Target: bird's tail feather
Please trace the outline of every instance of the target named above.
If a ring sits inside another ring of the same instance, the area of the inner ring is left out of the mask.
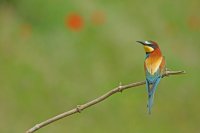
[[[154,83],[150,84],[147,82],[148,84],[148,105],[147,103],[148,110],[148,114],[151,114],[151,110],[153,103],[154,98],[154,94],[158,84],[160,81],[161,77],[158,77],[155,81]]]
[[[151,109],[153,104],[154,94],[150,95],[148,95],[148,105],[147,103],[148,110],[148,114],[151,114]]]

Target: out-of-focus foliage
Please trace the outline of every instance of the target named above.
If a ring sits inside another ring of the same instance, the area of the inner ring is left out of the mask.
[[[55,133],[59,132],[84,133],[82,132],[93,133],[141,133],[189,133],[187,132],[198,133],[200,129],[199,125],[200,121],[200,106],[199,102],[200,86],[199,78],[200,70],[200,63],[199,59],[200,55],[200,15],[199,0],[171,0],[165,1],[123,0],[99,0],[95,1],[69,0],[2,0],[0,4],[0,101],[1,108],[0,111],[0,132],[4,133],[23,132],[33,125],[50,117],[93,99],[97,97],[116,86],[121,82],[125,84],[136,81],[144,80],[143,64],[144,56],[144,52],[141,46],[136,44],[135,40],[154,40],[158,42],[167,61],[167,67],[174,70],[186,70],[188,74],[181,76],[175,76],[163,79],[158,88],[155,98],[152,115],[148,115],[146,111],[147,94],[144,86],[125,91],[121,94],[116,94],[105,101],[86,110],[83,113],[72,116],[41,129],[38,133]],[[83,27],[79,30],[74,31],[69,28],[66,20],[71,13],[76,13],[83,18]]]

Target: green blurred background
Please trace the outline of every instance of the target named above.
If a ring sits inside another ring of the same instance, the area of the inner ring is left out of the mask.
[[[163,79],[159,86],[155,97],[152,115],[148,115],[146,107],[147,97],[145,86],[142,86],[125,91],[121,94],[116,94],[105,101],[86,110],[79,114],[74,115],[54,123],[38,131],[38,133],[154,133],[200,133],[200,106],[199,102],[200,98],[200,84],[199,80],[200,68],[200,63],[199,59],[200,55],[200,0],[170,0],[166,1],[158,0],[154,1],[136,0],[98,0],[94,1],[90,0],[59,0],[55,1],[51,0],[0,0],[0,87],[1,91],[0,96],[0,133],[13,133],[24,132],[35,124],[53,116],[73,108],[78,104],[84,103],[95,98],[117,86],[120,82],[127,84],[132,82],[144,80],[143,64],[144,58],[144,51],[142,47],[136,44],[135,40],[154,40],[158,42],[167,61],[167,67],[174,70],[186,70],[187,74]],[[84,20],[84,25],[80,30],[74,31],[67,27],[65,20],[67,15],[72,12],[77,12]],[[96,24],[92,22],[91,17],[95,12],[101,12],[103,21]]]

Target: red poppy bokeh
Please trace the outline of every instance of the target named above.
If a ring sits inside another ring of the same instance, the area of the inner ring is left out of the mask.
[[[83,18],[77,13],[72,13],[68,15],[67,15],[65,19],[65,26],[70,29],[74,31],[79,31],[83,28],[84,24]]]
[[[91,17],[91,19],[92,23],[96,25],[100,25],[104,23],[105,23],[105,14],[104,13],[100,11],[97,11],[93,13]]]
[[[194,16],[190,16],[189,18],[188,16],[187,24],[189,28],[189,29],[194,30],[199,30],[200,28],[200,17]]]
[[[20,25],[20,34],[22,38],[27,38],[31,36],[32,32],[32,25],[28,23],[24,23]]]

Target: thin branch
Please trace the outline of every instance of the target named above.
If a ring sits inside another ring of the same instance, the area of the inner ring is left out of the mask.
[[[127,89],[130,88],[138,86],[145,84],[145,81],[140,81],[142,82],[137,82],[125,85],[121,85],[121,84],[117,87],[111,90],[99,97],[93,100],[81,105],[77,105],[75,108],[60,114],[53,117],[38,124],[37,124],[33,127],[26,131],[26,133],[32,133],[45,126],[56,121],[68,116],[72,115],[76,113],[82,113],[80,112],[87,108],[100,102],[106,99],[112,95],[118,92],[122,92],[122,91]],[[184,71],[167,71],[161,76],[163,77],[167,76],[174,75],[184,74],[186,72]]]

